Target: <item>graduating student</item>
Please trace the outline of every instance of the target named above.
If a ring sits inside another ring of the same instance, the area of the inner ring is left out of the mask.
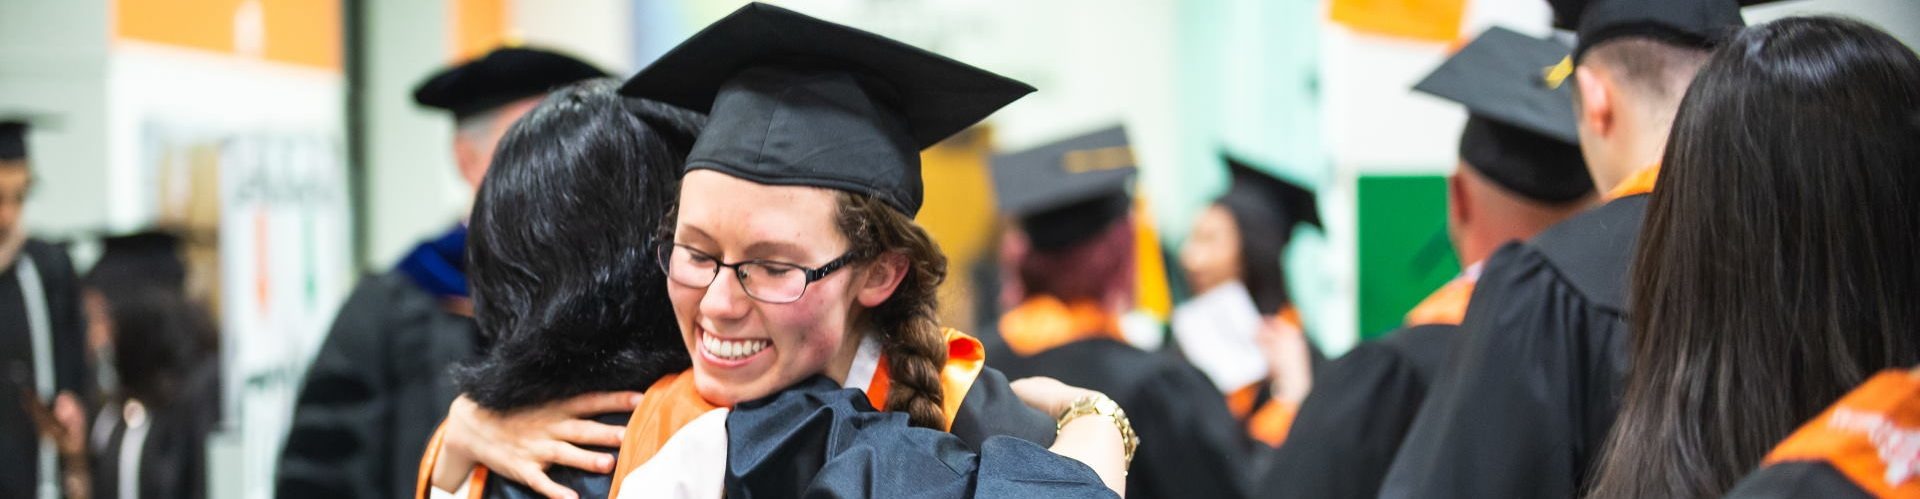
[[[1913,257],[1920,240],[1920,214],[1912,194],[1920,190],[1920,71],[1920,58],[1894,38],[1858,21],[1818,17],[1785,19],[1749,28],[1713,54],[1682,101],[1632,269],[1632,372],[1589,497],[1720,497],[1762,461],[1774,444],[1875,372],[1920,364],[1920,339],[1912,328],[1920,318],[1920,264]],[[1769,462],[1800,461],[1815,465],[1781,464],[1814,475],[1836,470],[1874,494],[1912,495],[1916,453],[1912,414],[1899,408],[1912,381],[1903,373],[1886,374],[1774,451]]]
[[[1475,39],[1413,88],[1466,105],[1470,116],[1460,138],[1458,169],[1449,178],[1448,227],[1461,261],[1470,263],[1465,271],[1410,313],[1406,327],[1360,345],[1325,369],[1293,422],[1293,432],[1262,480],[1262,491],[1285,497],[1374,497],[1407,430],[1459,333],[1456,327],[1478,275],[1480,263],[1499,245],[1525,239],[1586,207],[1596,195],[1576,142],[1569,87],[1543,80],[1541,68],[1554,65],[1568,54],[1569,47],[1495,27]]]
[[[994,159],[994,182],[1001,211],[1016,220],[1026,247],[1023,258],[1014,264],[1024,299],[999,319],[1000,342],[988,354],[989,363],[1014,377],[1045,376],[1112,395],[1128,411],[1140,439],[1154,443],[1142,448],[1127,479],[1129,497],[1244,497],[1243,468],[1250,447],[1213,383],[1193,367],[1161,354],[1137,349],[1126,342],[1118,320],[1134,303],[1132,198],[1128,190],[1136,168],[1123,128],[1110,128]]]
[[[1231,180],[1230,189],[1200,214],[1180,252],[1180,265],[1196,297],[1175,310],[1173,328],[1176,352],[1207,375],[1226,398],[1229,409],[1255,439],[1275,447],[1284,439],[1295,409],[1311,388],[1313,371],[1326,360],[1304,334],[1304,326],[1289,296],[1282,258],[1297,226],[1322,227],[1313,192],[1232,156],[1225,156]]]
[[[30,120],[0,120],[0,477],[0,497],[55,498],[86,486],[84,438],[86,414],[81,402],[91,396],[93,383],[86,359],[86,328],[78,280],[63,248],[28,237],[21,213],[34,182],[27,145]]]
[[[1569,61],[1572,74],[1561,83],[1572,86],[1580,146],[1596,188],[1606,193],[1606,203],[1548,228],[1526,243],[1505,245],[1486,260],[1461,327],[1463,336],[1421,408],[1391,466],[1380,495],[1394,497],[1569,497],[1584,491],[1614,415],[1629,361],[1626,349],[1627,271],[1673,116],[1684,91],[1712,46],[1743,25],[1738,5],[1731,0],[1555,0],[1556,22],[1579,31],[1579,40]]]
[[[389,273],[364,277],[342,307],[303,382],[280,467],[277,486],[281,497],[402,497],[411,493],[415,485],[417,457],[458,392],[447,372],[451,365],[480,353],[482,342],[473,323],[464,270],[465,222],[416,247]],[[476,189],[503,132],[552,88],[605,74],[584,62],[554,52],[506,47],[435,74],[416,89],[414,96],[418,104],[450,112],[455,120],[454,153],[461,177]]]
[[[102,255],[84,279],[90,308],[98,305],[90,325],[106,330],[110,347],[100,360],[111,363],[118,382],[109,392],[94,433],[93,498],[203,498],[209,495],[206,440],[220,419],[218,339],[206,310],[188,301],[185,288],[185,267],[180,255],[178,237],[158,231],[106,238]]]
[[[890,496],[909,493],[993,496],[1008,493],[1008,486],[1054,490],[1073,497],[1119,491],[1132,442],[1124,413],[1105,395],[1043,382],[1018,395],[998,371],[984,367],[979,341],[934,324],[935,290],[945,271],[944,257],[912,219],[922,202],[917,152],[1032,90],[1023,84],[875,35],[756,2],[703,30],[627,82],[623,94],[709,112],[710,120],[689,152],[671,225],[654,242],[691,370],[655,381],[620,437],[611,442],[560,429],[579,444],[620,445],[617,467],[603,454],[565,450],[572,445],[542,438],[560,428],[583,429],[565,400],[507,414],[455,406],[434,471],[434,487],[450,491],[466,470],[448,464],[476,460],[523,483],[548,482],[539,460],[600,471],[615,467],[612,495],[689,494],[723,490],[727,496],[777,495]],[[905,433],[885,438],[861,437],[882,429]]]

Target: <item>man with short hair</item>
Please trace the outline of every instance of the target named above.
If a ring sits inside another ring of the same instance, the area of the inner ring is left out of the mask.
[[[1628,362],[1627,272],[1669,130],[1682,95],[1714,44],[1744,25],[1735,0],[1552,0],[1558,26],[1578,29],[1580,39],[1570,59],[1544,74],[1570,75],[1561,84],[1571,84],[1581,150],[1596,187],[1605,193],[1605,204],[1553,226],[1526,243],[1506,245],[1488,259],[1462,323],[1462,337],[1411,426],[1380,491],[1382,497],[1575,497],[1581,495],[1617,412]]]
[[[1470,113],[1459,140],[1458,168],[1448,179],[1448,232],[1465,271],[1409,312],[1403,328],[1360,345],[1316,374],[1315,387],[1294,418],[1292,431],[1258,489],[1264,496],[1313,498],[1373,497],[1450,349],[1460,337],[1458,327],[1485,260],[1501,245],[1527,239],[1591,206],[1597,196],[1579,149],[1569,86],[1549,85],[1540,69],[1562,60],[1571,48],[1497,27],[1476,38],[1414,88],[1462,104]]]
[[[363,278],[338,315],[303,384],[277,479],[277,497],[378,498],[413,496],[420,456],[457,393],[449,372],[452,365],[479,353],[484,344],[473,321],[464,268],[466,229],[464,221],[442,235],[418,245],[389,273]],[[460,177],[477,190],[503,133],[552,89],[607,74],[585,62],[550,51],[502,47],[482,57],[439,72],[420,85],[413,96],[420,105],[451,112],[456,123],[453,150]]]

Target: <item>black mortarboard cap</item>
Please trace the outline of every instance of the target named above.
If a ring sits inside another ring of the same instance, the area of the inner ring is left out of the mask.
[[[25,160],[29,158],[28,141],[28,133],[34,129],[56,129],[61,127],[63,120],[59,116],[30,111],[7,110],[0,112],[0,160],[9,161]]]
[[[511,47],[497,49],[479,58],[439,71],[414,89],[414,98],[420,105],[451,111],[457,120],[486,112],[515,101],[543,94],[553,89],[587,79],[608,76],[605,72],[581,60],[555,52],[540,49]]]
[[[0,121],[0,161],[10,161],[27,159],[27,149],[26,136],[29,126],[25,121]]]
[[[186,269],[181,253],[181,238],[171,233],[160,231],[144,231],[131,234],[107,237],[102,240],[102,254],[87,274],[89,284],[96,287],[104,286],[156,285],[170,290],[183,291],[185,284]]]
[[[814,186],[873,195],[910,216],[916,214],[923,200],[919,151],[980,121],[1003,106],[1033,91],[1033,87],[885,37],[764,4],[752,2],[689,38],[630,79],[620,91],[625,95],[649,98],[710,114],[708,125],[688,156],[687,170],[710,169],[762,184]]]
[[[1557,85],[1549,81],[1551,68],[1566,57],[1569,49],[1560,43],[1535,38],[1495,26],[1468,44],[1416,85],[1413,89],[1463,104],[1470,114],[1460,140],[1460,158],[1470,166],[1505,189],[1545,203],[1556,204],[1580,199],[1595,190],[1579,149],[1570,85]]]
[[[997,156],[992,161],[992,176],[999,210],[1017,219],[1034,248],[1045,251],[1070,247],[1096,235],[1129,212],[1132,203],[1128,187],[1137,170],[1136,162],[1123,128],[1117,126],[1026,150]]]
[[[1554,12],[1554,27],[1576,31],[1578,38],[1572,58],[1577,61],[1590,48],[1611,39],[1626,36],[1646,37],[1685,46],[1711,48],[1745,25],[1739,9],[1743,6],[1770,2],[1770,0],[1547,0]]]
[[[1261,217],[1276,230],[1290,231],[1299,224],[1306,224],[1318,228],[1324,227],[1318,213],[1317,197],[1312,190],[1291,181],[1281,178],[1231,154],[1223,153],[1222,157],[1227,164],[1230,175],[1230,188],[1219,200],[1232,211],[1259,212],[1266,216]]]

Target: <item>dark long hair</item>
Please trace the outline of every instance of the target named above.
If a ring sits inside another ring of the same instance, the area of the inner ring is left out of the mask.
[[[664,275],[652,259],[652,236],[674,202],[679,172],[689,148],[706,120],[698,114],[651,101],[624,98],[616,94],[617,81],[593,80],[558,90],[520,120],[506,133],[477,195],[471,221],[467,259],[476,317],[482,332],[492,341],[488,353],[455,369],[456,384],[480,405],[497,411],[525,407],[591,391],[642,389],[662,375],[690,366],[667,295]]]
[[[1920,318],[1920,262],[1920,123],[1920,58],[1893,38],[1859,22],[1829,18],[1791,18],[1749,28],[1715,51],[1682,100],[1632,272],[1632,368],[1621,414],[1613,428],[1591,495],[1602,497],[1717,497],[1753,468],[1774,444],[1876,370],[1920,363],[1920,341],[1912,330]]]

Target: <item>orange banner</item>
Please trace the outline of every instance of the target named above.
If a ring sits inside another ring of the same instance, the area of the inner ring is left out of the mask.
[[[343,43],[341,6],[339,0],[118,0],[114,5],[114,40],[145,42],[257,58],[277,62],[337,71],[342,68]]]

